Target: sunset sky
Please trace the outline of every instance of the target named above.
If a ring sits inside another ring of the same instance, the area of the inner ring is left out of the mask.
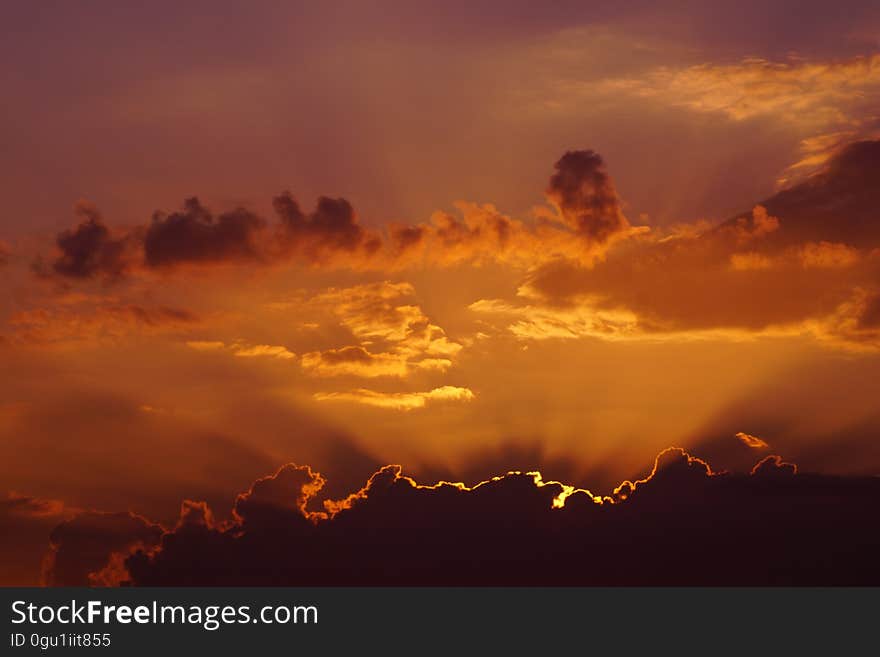
[[[704,2],[700,3],[470,2],[291,3],[5,3],[0,13],[0,73],[5,99],[0,144],[0,494],[7,495],[0,520],[21,535],[3,547],[0,583],[39,581],[39,555],[53,526],[86,510],[130,512],[173,527],[183,499],[205,501],[219,519],[228,517],[236,496],[286,463],[307,464],[326,479],[322,494],[337,500],[360,488],[379,467],[396,463],[419,482],[460,481],[470,485],[512,469],[531,470],[603,496],[625,480],[648,476],[658,452],[675,445],[725,471],[748,473],[759,460],[776,454],[802,471],[850,476],[880,474],[880,215],[880,10],[876,2]]]

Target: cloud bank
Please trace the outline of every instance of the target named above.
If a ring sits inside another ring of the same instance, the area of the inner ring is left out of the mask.
[[[519,302],[485,298],[470,305],[473,311],[499,319],[509,318],[508,330],[523,339],[590,337],[613,340],[746,339],[757,336],[811,336],[831,345],[855,349],[878,349],[880,341],[873,314],[880,288],[880,223],[876,209],[880,206],[880,141],[855,142],[838,152],[821,172],[718,225],[691,225],[634,237],[589,268],[565,259],[536,267],[519,289]]]
[[[115,234],[105,223],[96,207],[82,200],[74,209],[83,222],[57,235],[55,256],[48,267],[40,259],[34,267],[42,275],[52,274],[67,280],[99,278],[112,281],[137,270],[150,271],[247,263],[266,265],[293,262],[312,267],[359,269],[393,269],[417,266],[445,266],[499,262],[526,268],[539,261],[563,257],[585,262],[595,260],[614,240],[637,232],[622,214],[622,203],[600,156],[591,150],[566,152],[557,163],[545,195],[550,206],[538,209],[536,219],[526,223],[501,214],[491,205],[457,203],[461,217],[437,211],[427,223],[400,224],[392,222],[378,230],[362,225],[351,203],[343,198],[319,197],[315,209],[307,214],[289,191],[272,199],[277,220],[274,224],[244,207],[216,214],[195,197],[185,200],[181,209],[170,213],[156,212],[148,224]]]
[[[359,491],[339,500],[319,499],[326,480],[308,467],[290,464],[259,480],[235,500],[232,521],[217,524],[206,504],[185,500],[179,522],[156,539],[155,526],[129,516],[89,516],[66,523],[52,535],[55,564],[49,573],[49,582],[80,580],[61,566],[68,562],[97,569],[87,575],[93,583],[129,582],[138,585],[537,585],[599,585],[724,584],[783,585],[878,584],[880,572],[875,559],[880,540],[874,519],[880,499],[880,481],[875,477],[843,477],[803,474],[776,455],[766,457],[747,474],[716,472],[705,462],[675,447],[659,454],[649,475],[635,482],[625,481],[605,497],[555,481],[544,481],[539,473],[510,472],[470,487],[462,483],[419,484],[393,465],[380,468]]]

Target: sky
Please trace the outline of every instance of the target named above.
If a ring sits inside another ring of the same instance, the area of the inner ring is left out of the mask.
[[[0,452],[0,521],[17,538],[4,547],[0,583],[78,582],[108,566],[107,552],[154,545],[193,512],[212,530],[247,520],[238,503],[287,463],[320,474],[320,487],[305,479],[301,514],[350,508],[384,466],[399,464],[394,491],[448,480],[468,486],[521,469],[619,503],[621,481],[646,478],[670,446],[714,472],[748,477],[757,463],[797,465],[797,472],[857,478],[880,474],[876,383],[880,366],[880,10],[872,2],[499,3],[495,2],[261,3],[96,3],[3,3],[0,75],[6,99],[0,141]],[[65,569],[59,531],[53,534],[55,573],[43,554],[58,523],[122,523],[102,530],[113,547]],[[163,581],[158,559],[129,571],[143,582]]]

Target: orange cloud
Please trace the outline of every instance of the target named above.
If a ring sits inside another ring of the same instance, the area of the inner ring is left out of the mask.
[[[66,304],[53,307],[24,310],[13,314],[8,321],[16,340],[27,343],[54,344],[60,345],[92,341],[117,340],[135,333],[154,333],[180,331],[199,321],[193,313],[185,310],[163,306],[149,307],[126,303],[94,303],[90,300],[84,303]]]
[[[113,236],[94,207],[81,202],[75,210],[84,219],[76,228],[62,232],[56,240],[59,253],[48,269],[39,259],[35,267],[38,273],[70,279],[86,279],[100,276],[115,280],[135,270],[171,270],[182,267],[201,267],[235,263],[264,264],[302,263],[317,268],[365,270],[394,270],[422,266],[478,265],[493,262],[524,268],[563,257],[589,264],[602,256],[613,242],[644,232],[647,228],[631,226],[622,211],[622,203],[599,155],[593,151],[569,151],[557,162],[546,193],[549,206],[537,208],[529,221],[519,221],[503,215],[491,204],[456,203],[461,219],[445,212],[435,212],[428,223],[390,223],[379,231],[362,226],[352,205],[344,198],[319,197],[316,209],[307,215],[288,191],[272,201],[279,222],[273,225],[245,207],[216,214],[194,197],[186,200],[181,210],[167,214],[156,211],[150,224]]]
[[[8,491],[5,499],[0,499],[0,507],[4,515],[15,517],[34,518],[43,518],[60,517],[67,513],[75,513],[76,509],[68,509],[62,500],[42,498],[24,495],[14,491]]]
[[[296,355],[281,345],[272,345],[260,344],[251,346],[237,345],[234,346],[234,352],[236,357],[270,357],[285,360],[294,359]]]
[[[351,375],[368,377],[387,376],[405,377],[414,370],[444,371],[452,366],[454,358],[464,346],[449,339],[442,328],[432,323],[415,301],[415,291],[411,283],[383,281],[346,288],[328,290],[312,298],[307,304],[328,309],[361,343],[323,351],[309,352],[303,356],[302,365],[308,372],[321,376]]]
[[[320,352],[310,352],[303,355],[301,362],[303,369],[311,374],[325,377],[329,376],[350,375],[368,378],[387,376],[403,377],[407,375],[409,371],[405,357],[398,355],[382,353],[374,355],[361,346],[350,346],[336,349],[331,349]]]
[[[406,411],[424,408],[428,403],[441,402],[470,401],[475,398],[475,394],[468,388],[452,386],[444,386],[424,392],[401,392],[387,393],[364,389],[359,389],[348,392],[338,392],[316,393],[313,397],[318,401],[335,401],[348,402],[388,409]]]
[[[768,443],[756,436],[743,432],[737,432],[735,436],[738,440],[748,447],[758,449],[769,447]]]
[[[742,271],[772,269],[770,268],[800,267],[807,269],[840,269],[853,267],[859,264],[863,257],[862,253],[857,249],[845,244],[826,241],[819,242],[808,242],[802,245],[792,247],[776,255],[767,254],[754,251],[734,253],[730,256],[730,264],[732,269]]]
[[[538,340],[558,338],[567,339],[590,337],[612,340],[621,339],[633,339],[645,336],[636,314],[626,310],[607,310],[598,307],[587,298],[580,303],[567,307],[555,307],[536,304],[515,305],[499,300],[478,300],[469,306],[470,310],[484,315],[505,317],[513,320],[506,329],[518,338]]]
[[[663,67],[649,72],[645,76],[605,80],[598,84],[599,90],[656,99],[665,103],[699,112],[719,112],[738,122],[765,115],[780,118],[792,123],[813,125],[844,124],[853,120],[853,112],[880,91],[880,54],[830,62],[814,61],[793,58],[776,62],[758,58],[749,58],[734,64],[721,65],[705,64],[682,68]]]
[[[558,337],[588,337],[647,340],[746,339],[758,337],[810,335],[831,346],[862,349],[879,347],[875,329],[861,320],[866,300],[879,291],[880,263],[872,254],[880,242],[880,231],[874,218],[880,169],[880,142],[862,142],[850,145],[833,157],[821,173],[762,202],[747,214],[738,215],[715,227],[636,237],[623,248],[610,250],[604,259],[588,269],[566,261],[535,267],[519,290],[519,303],[501,300],[481,300],[471,306],[472,310],[509,318],[506,329],[524,340]]]
[[[877,137],[877,117],[874,109],[880,100],[880,54],[873,53],[845,59],[825,61],[805,59],[796,56],[780,61],[752,57],[733,64],[704,64],[686,67],[659,67],[638,76],[615,78],[574,86],[578,94],[628,96],[702,113],[718,114],[737,122],[757,119],[774,120],[808,135],[801,140],[801,158],[786,169],[778,181],[780,187],[790,184],[827,163],[834,152],[847,143],[857,140]]]
[[[186,342],[186,346],[197,351],[209,352],[214,351],[227,351],[237,357],[253,358],[258,357],[267,357],[285,360],[295,359],[296,355],[283,346],[279,345],[258,344],[254,345],[238,342],[227,344],[221,341],[209,341],[191,340]]]
[[[841,268],[850,267],[858,263],[861,256],[858,250],[845,244],[824,241],[816,243],[808,243],[800,247],[797,254],[803,267],[808,268]]]

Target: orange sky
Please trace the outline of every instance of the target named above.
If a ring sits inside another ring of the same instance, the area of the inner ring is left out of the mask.
[[[0,482],[8,495],[57,500],[69,509],[132,509],[162,523],[175,521],[181,499],[206,500],[221,511],[256,479],[291,461],[320,469],[335,496],[358,489],[377,466],[397,462],[416,477],[474,482],[514,467],[601,491],[645,472],[659,451],[676,444],[722,468],[747,471],[760,455],[778,454],[812,472],[874,474],[880,470],[876,381],[880,373],[880,154],[875,111],[880,81],[876,37],[840,27],[845,47],[809,49],[787,32],[794,54],[744,40],[711,47],[677,24],[648,34],[642,15],[604,17],[463,41],[461,51],[431,49],[410,34],[346,40],[334,49],[306,41],[261,50],[253,40],[234,62],[210,48],[182,53],[179,67],[158,57],[151,67],[137,58],[139,38],[99,89],[90,47],[56,43],[80,54],[64,66],[83,73],[79,89],[59,70],[53,89],[15,77],[23,102],[13,113],[13,147],[0,163],[8,205],[0,227]],[[290,64],[307,51],[311,69]]]
[[[877,421],[874,391],[868,383],[878,369],[877,276],[880,265],[876,228],[862,223],[877,193],[859,178],[866,160],[872,185],[880,162],[878,142],[862,142],[844,150],[809,180],[722,224],[701,223],[665,228],[631,224],[602,161],[594,153],[576,152],[559,161],[544,203],[526,218],[511,218],[490,206],[462,205],[459,213],[437,213],[427,222],[365,229],[344,200],[310,212],[282,207],[277,220],[240,212],[214,215],[202,205],[158,217],[139,229],[113,228],[92,206],[79,205],[79,223],[31,256],[12,255],[2,350],[13,376],[3,380],[4,477],[10,488],[96,507],[112,499],[159,514],[174,512],[179,494],[218,496],[245,484],[271,465],[291,460],[315,465],[345,487],[361,481],[375,463],[401,462],[414,471],[477,474],[474,467],[526,467],[516,459],[535,458],[566,476],[608,485],[639,470],[659,449],[672,444],[721,452],[731,468],[752,455],[737,446],[736,432],[755,434],[788,457],[819,471],[864,472],[879,466],[869,435]],[[827,215],[821,203],[841,203],[846,216]],[[856,198],[824,198],[855,186]]]

